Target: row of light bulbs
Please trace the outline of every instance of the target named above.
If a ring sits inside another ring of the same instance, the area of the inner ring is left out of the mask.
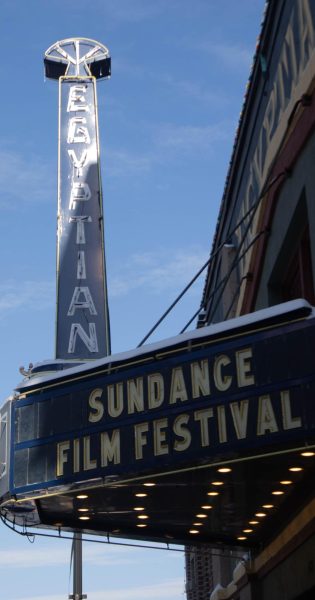
[[[261,506],[264,510],[259,510],[255,513],[255,517],[249,521],[249,526],[254,526],[259,525],[261,521],[256,519],[263,519],[269,515],[263,511],[268,510],[275,508],[275,505],[272,503],[266,503]],[[251,527],[245,527],[242,532],[237,538],[237,540],[242,541],[246,541],[248,538],[248,536],[243,534],[251,534],[255,530]],[[303,471],[303,467],[299,466],[292,466],[288,469],[290,473],[298,473]],[[284,489],[275,489],[270,493],[275,497],[279,496],[283,496],[285,493]],[[315,452],[311,451],[304,451],[300,453],[300,456],[307,458],[315,456]],[[284,479],[279,482],[281,486],[289,486],[295,482],[289,479]]]
[[[193,522],[193,527],[189,531],[190,534],[195,535],[200,533],[200,530],[194,528],[202,526],[205,522],[199,521]],[[227,467],[220,467],[217,471],[218,473],[223,474],[229,473],[233,470],[231,468],[226,466]],[[196,514],[196,519],[206,519],[209,515],[201,512]],[[224,482],[220,480],[212,481],[212,485],[216,487],[220,487],[220,486],[224,485]],[[219,495],[219,492],[215,490],[212,490],[206,493],[210,497],[215,497]],[[211,505],[205,504],[201,506],[201,510],[210,510],[214,507]]]
[[[254,526],[260,523],[259,519],[264,519],[268,514],[259,509],[255,514],[255,520],[254,518],[249,521],[249,525]],[[241,534],[237,536],[237,540],[242,541],[246,541],[249,537],[243,534],[251,534],[254,530],[253,528],[248,526],[243,529]],[[193,535],[199,535],[200,530],[195,528],[201,526],[205,523],[201,521],[195,521],[192,528],[188,532]],[[315,456],[315,451],[302,451],[299,455],[306,458]],[[293,466],[289,468],[289,473],[296,473],[302,471],[304,467],[298,466]],[[282,489],[275,489],[270,493],[275,497],[284,495],[285,491]],[[288,479],[284,479],[279,482],[281,486],[288,486],[294,482]],[[268,510],[274,508],[274,504],[270,503],[262,504],[262,509]],[[217,471],[223,473],[229,473],[232,469],[228,467],[223,467]],[[199,513],[195,515],[199,519],[206,519],[208,515],[203,513]],[[209,496],[219,496],[219,491],[211,491],[206,494]],[[211,485],[220,486],[225,483],[221,481],[213,481]],[[209,510],[213,508],[211,505],[204,505],[200,507],[204,510]]]
[[[262,510],[258,510],[255,514],[255,518],[252,518],[248,523],[251,527],[245,526],[241,534],[237,536],[237,540],[241,541],[245,541],[249,538],[247,534],[251,534],[254,530],[252,527],[257,525],[262,521],[257,519],[264,519],[268,514],[263,511],[273,509],[275,505],[272,503],[266,503],[262,505]],[[193,523],[192,528],[188,530],[191,535],[196,535],[200,533],[200,529],[195,529],[204,525],[204,521],[209,515],[205,512],[200,512],[212,510],[213,506],[206,503],[200,506],[202,510],[195,515],[196,519]],[[134,511],[142,514],[137,514],[137,518],[140,522],[135,525],[139,528],[144,528],[148,525],[142,521],[148,521],[149,516],[143,512],[146,508],[142,506],[134,506]],[[303,471],[303,467],[298,466],[293,466],[289,468],[289,473],[295,473]],[[315,451],[302,451],[299,456],[306,457],[311,457],[315,456]],[[276,489],[270,493],[275,497],[284,495],[285,491],[282,489]],[[229,473],[233,470],[228,466],[217,469],[217,473]],[[284,479],[279,482],[281,486],[289,486],[294,482],[289,479]],[[144,498],[148,495],[145,491],[135,493],[135,498]],[[216,480],[211,483],[215,487],[221,487],[225,483],[220,480]],[[81,514],[78,520],[87,521],[92,517],[87,514]],[[219,495],[219,491],[212,490],[206,493],[210,497],[215,497]],[[88,494],[78,494],[76,499],[83,500],[88,498]],[[78,510],[79,513],[88,513],[90,509],[82,506]],[[152,487],[156,485],[154,482],[144,482],[143,487]]]
[[[149,516],[141,512],[137,517],[141,521],[149,519]],[[142,498],[147,497],[148,494],[145,492],[139,492],[134,495],[138,498]],[[80,500],[84,500],[88,498],[88,494],[79,494],[75,497]],[[91,510],[86,507],[80,507],[77,512],[83,513],[87,513]],[[87,521],[91,518],[89,515],[80,515],[78,520]],[[142,485],[145,487],[152,487],[156,485],[154,482],[146,482]],[[146,509],[144,507],[137,506],[133,508],[137,513]],[[136,527],[143,528],[147,526],[145,523],[138,523]]]

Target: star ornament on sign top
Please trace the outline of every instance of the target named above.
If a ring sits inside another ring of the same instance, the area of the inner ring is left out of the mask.
[[[111,61],[108,48],[102,44],[93,40],[86,38],[70,38],[57,42],[48,48],[44,55],[45,72],[46,78],[57,79],[63,76],[76,76],[80,77],[93,76],[97,79],[110,77],[111,71]]]

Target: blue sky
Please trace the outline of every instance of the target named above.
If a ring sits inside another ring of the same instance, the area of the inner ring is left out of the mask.
[[[112,57],[112,79],[98,83],[99,115],[105,222],[105,237],[113,353],[134,348],[208,257],[237,125],[264,7],[263,0],[118,0],[75,0],[1,0],[0,42],[1,54],[0,219],[1,274],[0,297],[1,392],[3,401],[20,380],[19,366],[53,357],[55,309],[55,260],[57,189],[57,122],[58,84],[44,79],[42,58],[45,50],[55,41],[74,36],[93,38],[107,45]],[[184,559],[181,553],[111,547],[91,543],[85,545],[84,589],[90,600],[110,597],[115,600],[145,598],[180,600],[184,592]],[[0,570],[2,596],[9,600],[60,600],[68,595],[70,543],[58,540],[38,539],[33,544],[0,526]],[[202,278],[149,341],[157,340],[176,335],[198,308],[204,282]]]

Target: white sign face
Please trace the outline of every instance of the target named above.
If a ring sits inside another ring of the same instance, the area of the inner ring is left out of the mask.
[[[92,359],[106,356],[109,352],[109,333],[104,254],[102,205],[99,163],[97,121],[94,77],[60,78],[60,107],[58,209],[57,288],[57,312],[56,357],[68,359]]]

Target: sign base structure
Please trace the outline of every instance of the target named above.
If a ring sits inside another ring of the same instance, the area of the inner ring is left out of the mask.
[[[315,368],[315,310],[305,301],[297,300],[178,336],[162,342],[53,373],[38,372],[38,368],[16,388],[17,394],[1,408],[1,452],[4,466],[0,480],[1,512],[3,517],[25,528],[36,527],[179,544],[209,543],[261,548],[300,506],[310,501],[314,494],[315,450]]]

